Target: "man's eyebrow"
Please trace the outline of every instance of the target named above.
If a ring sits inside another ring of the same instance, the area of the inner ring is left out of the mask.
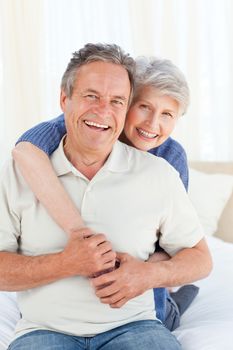
[[[99,97],[102,97],[100,93],[101,92],[99,92],[96,90],[89,88],[84,90],[83,89],[82,94],[89,93],[93,93],[99,95],[101,96]],[[118,95],[114,95],[112,96],[111,97],[111,98],[120,99],[124,101],[128,100],[127,99],[125,96]]]
[[[121,96],[115,95],[117,96],[111,96],[113,97],[111,98],[120,99],[124,101],[128,100],[127,99],[125,96]]]
[[[99,92],[93,89],[89,88],[84,90],[83,89],[82,93],[90,93],[99,94]]]

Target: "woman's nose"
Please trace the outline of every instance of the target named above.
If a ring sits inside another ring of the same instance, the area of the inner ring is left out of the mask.
[[[160,119],[158,115],[154,114],[152,117],[147,120],[147,125],[150,127],[151,131],[158,131],[160,128]]]

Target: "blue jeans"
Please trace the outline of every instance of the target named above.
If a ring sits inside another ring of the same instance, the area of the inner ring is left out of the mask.
[[[158,321],[154,320],[144,320],[130,323],[92,337],[82,337],[69,335],[51,331],[43,330],[33,331],[22,336],[17,339],[9,346],[8,350],[88,350],[133,350],[137,349],[144,350],[181,350],[181,347],[173,334],[171,334],[169,330]]]

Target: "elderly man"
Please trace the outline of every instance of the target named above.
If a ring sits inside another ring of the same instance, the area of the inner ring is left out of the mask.
[[[62,80],[60,104],[65,116],[67,134],[51,157],[57,175],[79,209],[88,227],[74,233],[69,237],[58,227],[28,188],[13,161],[9,163],[1,174],[0,193],[0,210],[1,214],[0,233],[0,289],[19,292],[19,304],[22,316],[16,328],[16,338],[10,346],[10,350],[87,349],[120,350],[143,349],[180,349],[180,345],[172,334],[155,318],[152,288],[183,284],[207,275],[211,268],[211,259],[196,215],[176,172],[163,160],[120,143],[117,139],[123,128],[126,113],[133,87],[133,60],[115,45],[88,44],[73,55]],[[153,252],[158,232],[162,233],[159,244],[173,257],[168,261],[154,263],[146,261]],[[95,278],[101,271],[114,269],[116,257],[120,262],[120,268]],[[131,286],[139,286],[132,289],[126,288],[129,277]]]

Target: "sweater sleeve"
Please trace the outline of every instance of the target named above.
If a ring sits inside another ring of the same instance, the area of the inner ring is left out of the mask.
[[[156,148],[150,150],[149,152],[155,155],[156,156],[164,158],[168,163],[174,167],[179,174],[182,181],[187,192],[188,188],[189,178],[189,173],[187,157],[186,153],[184,149],[181,145],[180,143],[170,137],[165,141],[165,142]]]
[[[63,114],[58,117],[48,121],[43,122],[35,126],[28,130],[17,140],[16,145],[20,142],[29,142],[36,146],[46,153],[49,157],[58,146],[62,138],[66,134],[66,129],[64,120],[64,116]]]
[[[181,179],[183,183],[186,190],[187,191],[188,191],[189,177],[189,172],[188,165],[187,156],[185,151],[183,151],[182,153],[181,151],[179,158],[175,159],[173,164],[172,164],[177,171],[179,172],[180,176]]]

